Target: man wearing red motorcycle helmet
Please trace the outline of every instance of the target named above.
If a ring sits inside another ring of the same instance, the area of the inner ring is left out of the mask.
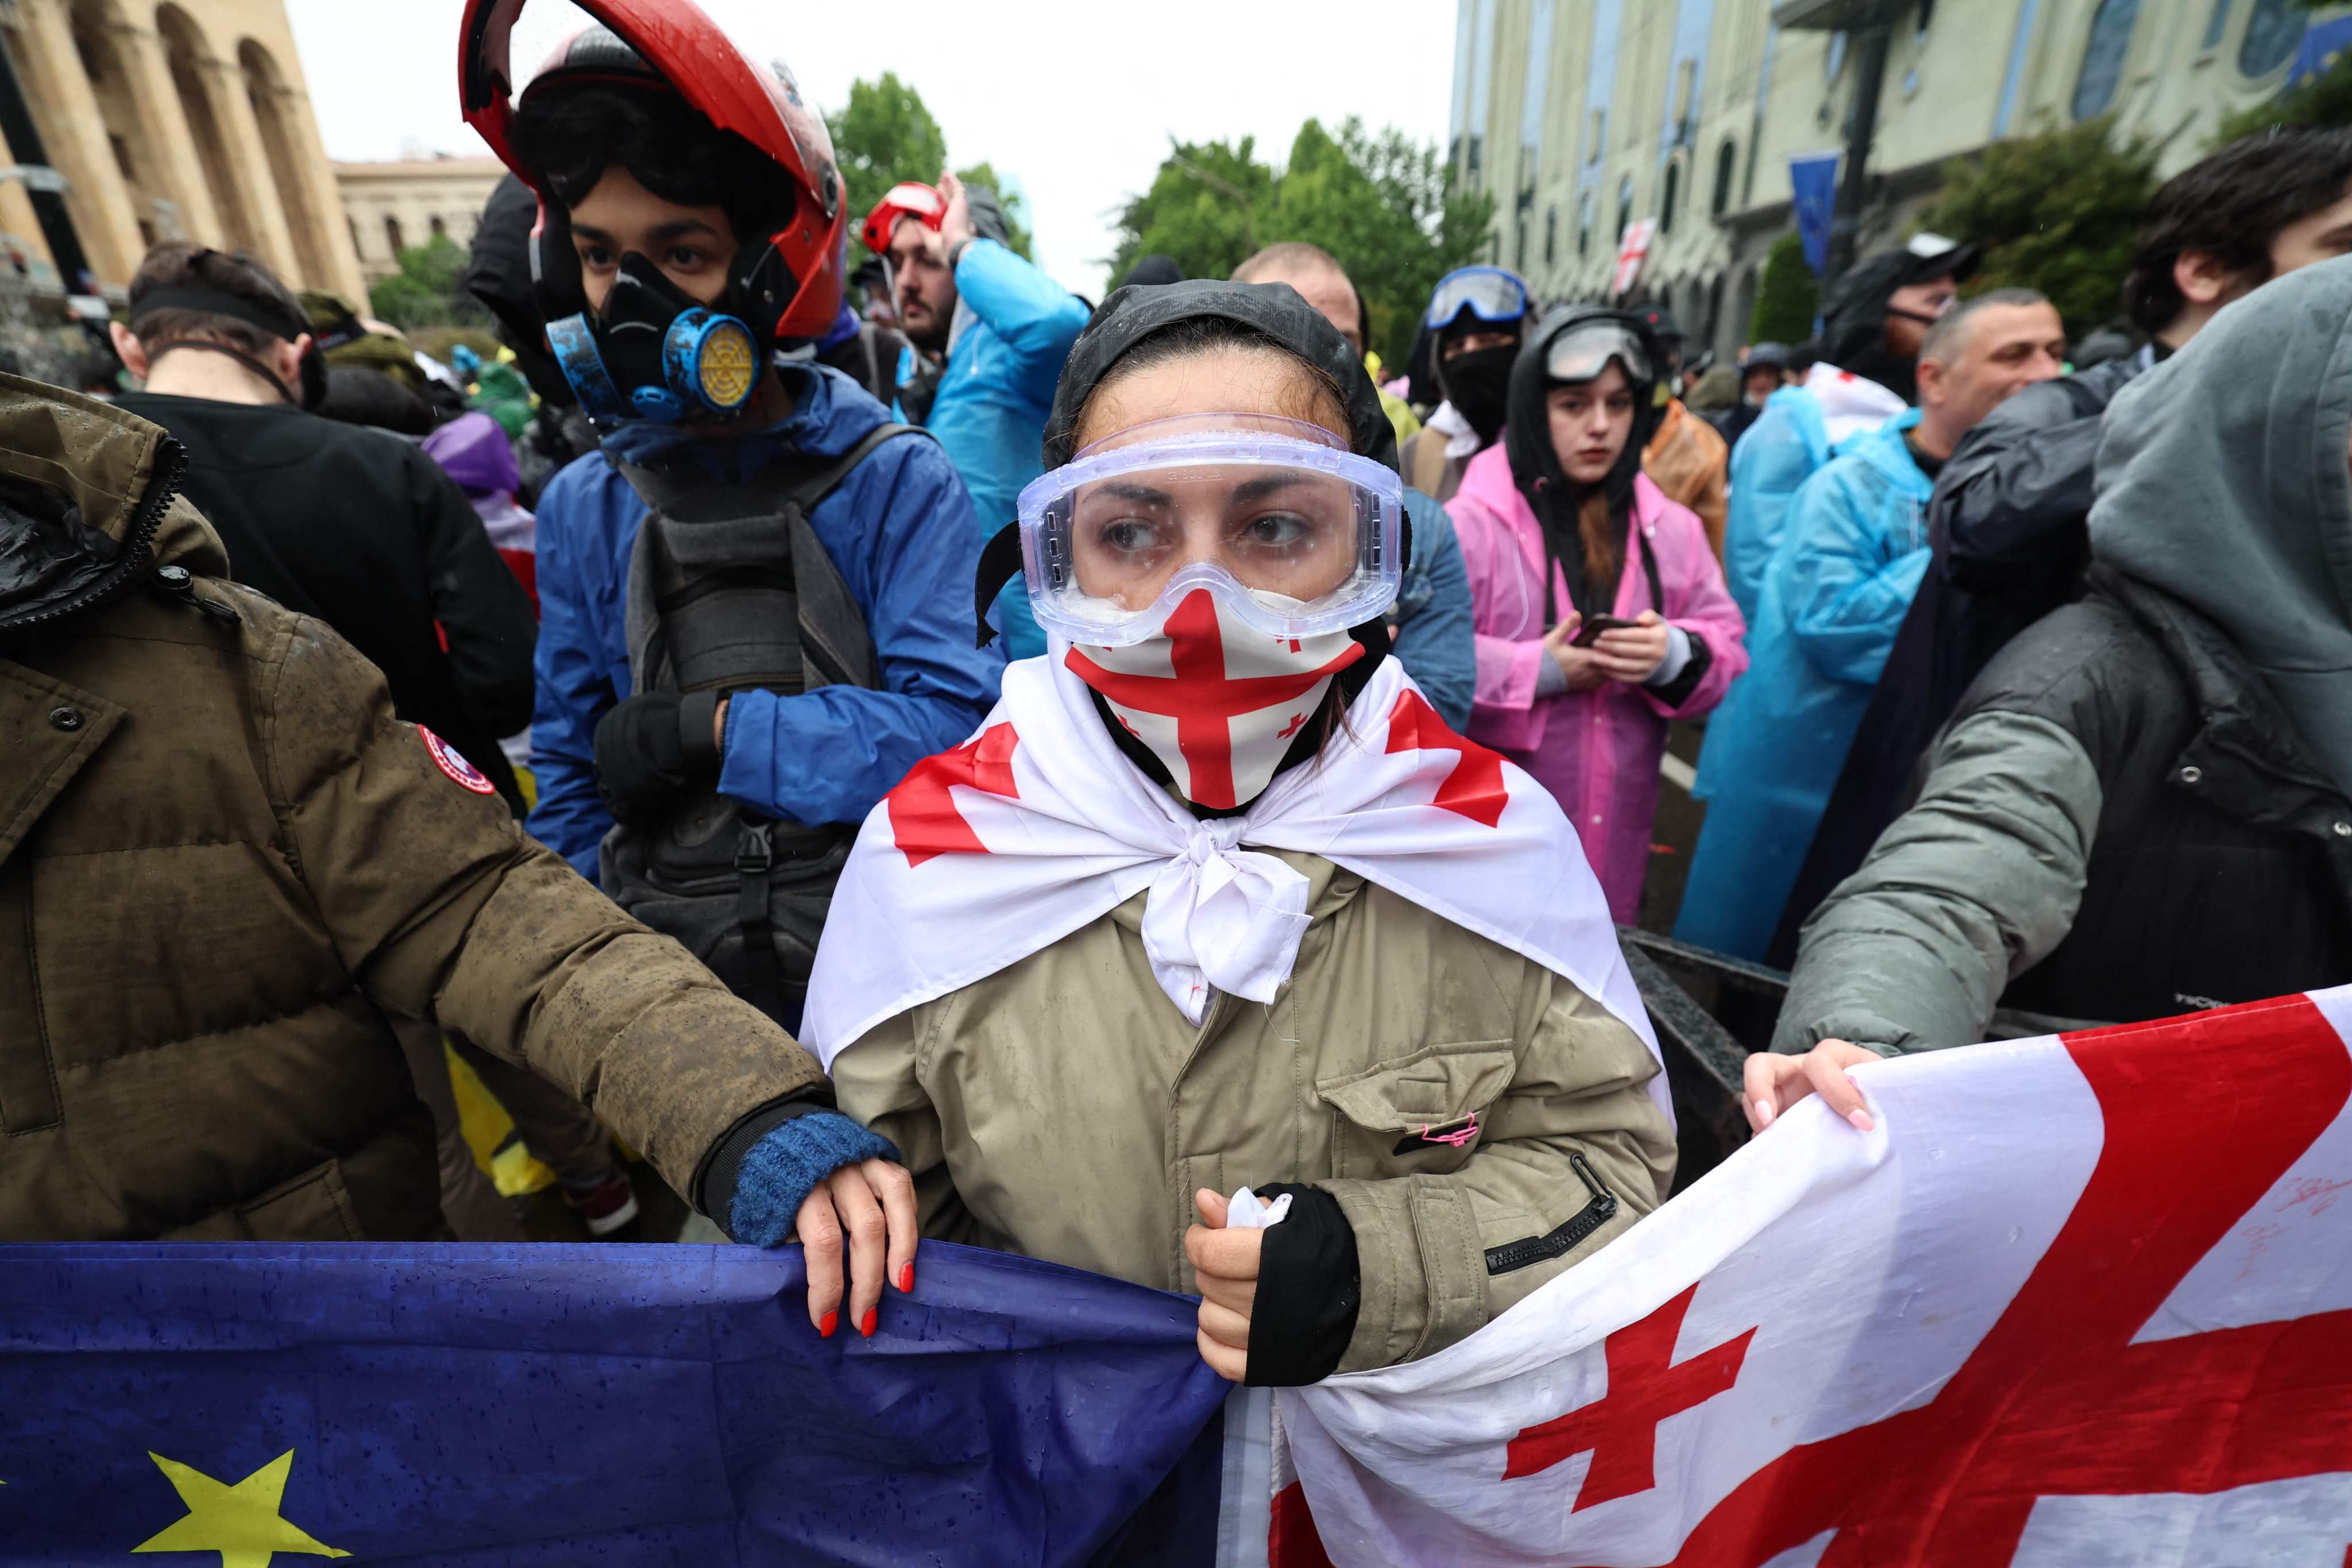
[[[981,544],[964,488],[935,440],[898,426],[845,375],[775,352],[821,340],[840,314],[845,213],[828,135],[785,71],[751,61],[689,0],[583,0],[598,25],[569,39],[516,99],[506,54],[521,0],[469,0],[460,47],[466,117],[541,200],[532,267],[550,346],[603,443],[551,479],[540,498],[538,697],[532,740],[541,796],[527,826],[645,922],[677,938],[733,989],[789,1028],[797,1027],[809,959],[854,827],[915,763],[963,739],[995,700],[1001,668],[943,608],[965,603]],[[875,1194],[898,1191],[889,1145],[811,1100],[748,1117],[705,1162],[696,1198],[740,1239],[771,1244],[793,1231],[882,1230]],[[852,1321],[867,1326],[883,1263],[878,1240],[854,1249]]]
[[[866,247],[888,263],[899,328],[910,343],[898,366],[898,416],[926,426],[940,441],[966,481],[984,538],[1013,521],[1021,488],[1039,475],[1043,433],[1063,365],[1089,313],[1086,304],[1004,244],[1009,233],[994,194],[942,172],[938,187],[910,183],[895,185],[869,213],[860,229]],[[1009,587],[997,600],[997,619],[1014,659],[1045,653],[1045,642],[1024,595]]]

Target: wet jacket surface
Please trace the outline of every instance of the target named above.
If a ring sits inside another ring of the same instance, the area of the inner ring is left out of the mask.
[[[1730,598],[1698,518],[1664,497],[1645,475],[1634,479],[1635,521],[1654,551],[1666,604],[1653,605],[1650,581],[1637,551],[1629,550],[1610,614],[1628,620],[1651,608],[1706,646],[1709,661],[1696,681],[1662,690],[1610,681],[1590,690],[1537,695],[1544,652],[1546,549],[1541,525],[1514,480],[1506,451],[1499,443],[1474,460],[1450,508],[1462,537],[1476,611],[1479,689],[1467,735],[1507,754],[1550,790],[1574,825],[1617,921],[1634,920],[1647,867],[1659,773],[1669,721],[1712,710],[1748,665],[1744,623]],[[1565,578],[1554,568],[1554,604],[1570,602]]]
[[[883,690],[835,686],[793,697],[749,690],[730,703],[719,789],[755,810],[807,825],[859,821],[916,762],[962,742],[996,700],[1004,655],[972,647],[970,599],[981,545],[963,486],[936,442],[910,434],[884,442],[810,515],[810,523],[865,615],[880,666]],[[576,460],[546,486],[538,509],[537,564],[542,618],[537,661],[539,694],[531,737],[541,799],[527,826],[593,880],[610,815],[596,788],[593,742],[597,721],[631,690],[625,614],[630,555],[648,508],[601,451]],[[691,443],[716,479],[749,477],[782,450],[837,457],[888,419],[887,411],[835,371],[786,366],[798,400],[792,414],[769,430],[736,441]],[[629,461],[670,453],[687,439],[667,427],[627,425],[606,439],[606,449]]]
[[[1902,399],[1875,384],[1822,363],[1816,364],[1802,385],[1776,390],[1732,451],[1728,470],[1729,495],[1722,553],[1728,590],[1751,626],[1757,624],[1764,579],[1790,520],[1790,510],[1798,491],[1844,442],[1869,433],[1903,411]]]
[[[385,674],[400,717],[435,729],[498,784],[519,812],[523,804],[498,741],[528,727],[532,701],[530,665],[537,626],[529,595],[503,563],[465,492],[417,446],[388,432],[344,425],[287,405],[256,405],[143,393],[125,395],[119,405],[170,431],[188,451],[184,490],[227,550],[229,574],[298,613],[321,619]]]
[[[1852,445],[1816,474],[1798,494],[1769,569],[1748,640],[1750,666],[1709,725],[1695,790],[1708,804],[1675,931],[1679,939],[1749,960],[1764,957],[1860,720],[1928,559],[1924,514],[1932,486],[1902,438],[1919,418],[1913,410]]]
[[[1181,1246],[1197,1189],[1302,1182],[1332,1193],[1355,1232],[1363,1300],[1341,1371],[1387,1365],[1430,1353],[1465,1336],[1654,1208],[1672,1182],[1675,1138],[1643,1086],[1658,1068],[1637,1036],[1559,975],[1315,856],[1282,853],[1310,882],[1307,924],[1291,978],[1266,1005],[1220,994],[1196,1030],[1154,980],[1140,932],[1144,894],[995,975],[885,1022],[832,1061],[842,1109],[898,1143],[917,1175],[926,1235],[1011,1250],[1170,1290],[1195,1288]],[[1572,1225],[1573,1244],[1550,1258],[1489,1260],[1486,1253]],[[1420,1138],[1423,1129],[1465,1131],[1475,1114],[1476,1134],[1455,1144]]]
[[[328,627],[219,578],[226,559],[208,526],[183,499],[167,502],[172,447],[155,426],[49,388],[0,377],[0,474],[70,493],[121,565],[122,590],[82,608],[50,590],[0,591],[0,1235],[9,1239],[424,1239],[442,1233],[432,1127],[381,1009],[429,1017],[577,1093],[684,1193],[708,1152],[743,1116],[822,1082],[815,1061],[665,940],[638,926],[519,829],[506,809],[394,713],[382,677]],[[152,526],[152,579],[137,543]]]
[[[1044,430],[1065,360],[1088,317],[1087,304],[998,240],[982,237],[967,243],[957,261],[958,319],[932,404],[920,422],[940,440],[968,489],[976,546],[1015,520],[1020,489],[1043,471],[1040,453]],[[1013,658],[1045,653],[1045,642],[1016,583],[996,601]],[[909,346],[899,360],[898,382],[904,385],[916,374],[915,351]]]

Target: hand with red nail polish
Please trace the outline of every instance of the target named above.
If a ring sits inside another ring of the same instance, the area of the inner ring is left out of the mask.
[[[919,1236],[912,1178],[903,1167],[890,1161],[868,1160],[835,1171],[814,1189],[797,1212],[793,1229],[804,1250],[810,1318],[823,1337],[832,1337],[843,1308],[866,1336],[870,1338],[886,1280],[896,1279],[902,1293],[912,1289],[914,1258]]]
[[[867,1339],[873,1337],[878,1323],[878,1309],[869,1308],[859,1320],[858,1327],[861,1336]]]
[[[1742,1104],[1752,1131],[1760,1133],[1795,1103],[1811,1094],[1819,1093],[1827,1105],[1861,1131],[1870,1131],[1874,1125],[1862,1093],[1845,1070],[1858,1063],[1880,1060],[1879,1053],[1861,1046],[1835,1039],[1823,1041],[1800,1057],[1764,1051],[1750,1055],[1745,1063]]]

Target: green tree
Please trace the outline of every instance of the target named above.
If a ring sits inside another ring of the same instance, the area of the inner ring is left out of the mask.
[[[1926,228],[1984,244],[1987,259],[1970,285],[1970,293],[2005,286],[2032,288],[2047,295],[2060,311],[2071,336],[2080,337],[2119,315],[2121,284],[2128,270],[2137,230],[2156,188],[2157,145],[2140,137],[2117,147],[2109,137],[2110,121],[2103,119],[2028,138],[1998,142],[1946,164],[1944,194],[1922,220]]]
[[[901,183],[935,184],[950,163],[946,136],[916,89],[887,70],[877,81],[854,80],[845,107],[826,118],[853,220],[859,220],[891,187]],[[1007,220],[1009,247],[1025,258],[1033,255],[1025,205],[1017,192],[1009,192],[991,163],[984,161],[955,171],[963,182],[995,191]]]
[[[370,289],[369,307],[373,315],[404,330],[442,325],[476,325],[488,323],[488,314],[459,285],[467,263],[467,254],[446,235],[436,234],[425,245],[404,248],[396,254],[398,270],[375,283]]]
[[[1111,265],[1114,279],[1145,254],[1166,253],[1190,276],[1223,277],[1264,245],[1291,240],[1316,244],[1338,257],[1365,298],[1369,311],[1368,342],[1391,363],[1402,363],[1409,353],[1420,310],[1439,276],[1474,257],[1493,213],[1491,194],[1451,189],[1436,148],[1391,129],[1375,134],[1352,117],[1334,135],[1314,119],[1301,126],[1280,173],[1256,159],[1253,141],[1174,145],[1146,193],[1129,200],[1118,216],[1119,247]]]
[[[1759,278],[1754,310],[1748,333],[1749,342],[1796,343],[1811,338],[1819,304],[1819,285],[1806,260],[1801,235],[1794,231],[1784,234],[1771,247]]]

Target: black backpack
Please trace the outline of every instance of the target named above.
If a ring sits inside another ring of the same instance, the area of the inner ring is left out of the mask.
[[[615,465],[651,509],[631,552],[625,626],[634,689],[730,694],[756,689],[793,696],[832,684],[879,689],[878,664],[862,611],[806,518],[883,441],[915,429],[884,424],[839,458],[783,458],[744,484],[713,484],[700,469]],[[618,905],[650,928],[676,938],[734,992],[787,1027],[797,1027],[818,939],[858,824],[803,824],[767,817],[720,795],[713,783],[684,793],[650,819],[614,826],[601,844],[601,882]]]

